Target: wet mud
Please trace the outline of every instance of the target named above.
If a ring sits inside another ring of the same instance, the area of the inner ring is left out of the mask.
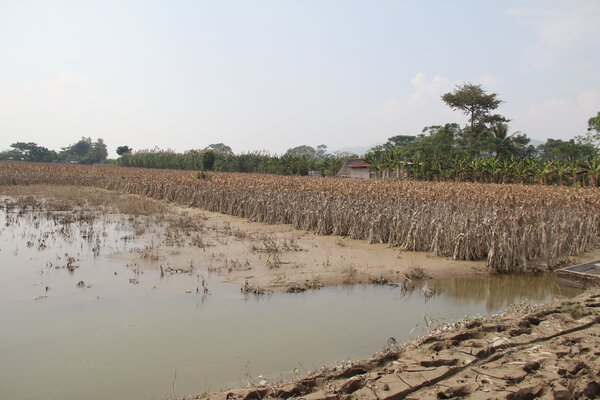
[[[235,217],[175,206],[143,197],[97,189],[41,185],[0,187],[0,274],[0,314],[5,326],[0,332],[0,398],[25,398],[102,399],[109,381],[111,396],[121,395],[133,399],[180,397],[187,393],[223,391],[225,387],[255,386],[254,390],[232,392],[237,397],[360,396],[378,386],[384,362],[349,363],[343,360],[367,357],[387,343],[386,350],[374,359],[402,363],[400,352],[411,347],[402,343],[441,323],[460,319],[465,315],[487,315],[519,302],[543,303],[558,297],[573,297],[581,291],[559,286],[552,275],[535,276],[491,275],[482,263],[451,261],[428,253],[404,252],[383,245],[295,230],[289,226],[254,223]],[[492,328],[477,327],[475,336],[461,331],[451,338],[429,343],[418,362],[421,372],[461,367],[465,359],[447,352],[470,341],[487,340]],[[509,325],[499,334],[515,339],[532,333],[543,323]],[[276,383],[300,376],[309,389],[281,391]],[[379,390],[392,393],[397,383],[384,381]],[[322,365],[333,365],[313,376],[308,372]],[[463,324],[444,329],[464,329]]]
[[[205,394],[185,399],[242,399],[247,400],[271,398],[288,399],[296,398],[311,399],[499,399],[595,399],[600,397],[600,291],[595,290],[573,299],[543,306],[514,309],[498,316],[468,320],[436,328],[432,333],[415,341],[401,345],[391,342],[389,347],[372,358],[335,368],[325,368],[311,375],[288,384],[270,386],[266,385],[209,395]]]

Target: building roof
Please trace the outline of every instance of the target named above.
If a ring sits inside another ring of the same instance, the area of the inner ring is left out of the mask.
[[[371,166],[369,162],[368,163],[365,159],[359,158],[356,158],[352,159],[348,159],[345,165],[351,168],[358,168],[367,167],[367,168]]]
[[[338,172],[335,176],[342,177],[350,177],[352,176],[351,172],[353,171],[358,172],[363,171],[364,168],[370,169],[370,165],[365,159],[361,158],[351,158],[346,160],[345,164],[343,166]]]

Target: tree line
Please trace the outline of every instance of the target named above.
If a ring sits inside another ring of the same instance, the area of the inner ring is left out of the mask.
[[[373,148],[365,155],[377,177],[402,177],[410,179],[423,180],[485,182],[501,183],[548,184],[595,186],[600,184],[600,162],[598,146],[600,142],[600,113],[589,119],[587,133],[566,141],[550,139],[536,147],[530,144],[530,139],[521,132],[510,132],[507,118],[494,112],[502,102],[495,94],[488,94],[478,85],[466,83],[456,87],[454,91],[443,95],[442,100],[450,107],[468,116],[468,123],[464,126],[454,123],[425,127],[419,135],[400,135],[389,138],[385,144]]]
[[[331,154],[327,152],[327,146],[321,144],[315,148],[305,145],[292,148],[281,156],[261,151],[234,154],[231,148],[223,143],[213,144],[201,150],[191,150],[181,153],[170,150],[155,149],[134,151],[127,145],[117,147],[116,152],[119,157],[117,160],[107,160],[108,153],[103,139],[98,138],[95,142],[90,138],[83,137],[78,142],[63,148],[58,152],[39,145],[33,142],[19,142],[11,144],[10,149],[0,153],[0,160],[7,161],[52,162],[88,164],[111,162],[121,166],[132,167],[230,172],[245,172],[290,175],[307,175],[310,170],[319,170],[326,176],[333,176],[344,165],[346,158],[357,155],[348,153]]]
[[[125,154],[117,160],[118,165],[132,167],[175,169],[228,172],[244,172],[289,175],[307,175],[312,170],[317,170],[326,176],[334,176],[344,164],[347,158],[355,155],[347,153],[331,154],[327,152],[327,146],[321,144],[315,148],[305,145],[292,148],[282,155],[272,155],[266,152],[259,151],[236,154],[232,152],[230,147],[222,143],[218,143],[201,150],[192,150],[180,153],[169,150],[154,149]]]
[[[508,118],[494,112],[504,102],[494,93],[489,94],[479,85],[466,83],[457,86],[454,90],[441,96],[441,100],[454,110],[464,113],[469,118],[465,127],[455,123],[425,127],[418,135],[399,135],[389,138],[387,142],[371,149],[365,155],[377,177],[386,178],[403,178],[419,180],[461,181],[480,182],[600,186],[600,112],[589,119],[587,132],[568,140],[549,139],[536,147],[530,143],[530,139],[522,132],[510,132]],[[314,147],[304,145],[292,148],[282,155],[272,155],[263,151],[234,154],[230,147],[222,143],[212,144],[203,149],[191,150],[182,153],[158,148],[134,151],[128,146],[119,146],[117,150],[118,160],[107,160],[107,150],[103,140],[83,137],[79,141],[56,152],[31,142],[18,142],[11,145],[11,149],[0,153],[0,160],[89,164],[113,161],[120,166],[133,167],[210,171],[263,173],[287,175],[306,175],[312,170],[321,171],[324,176],[334,176],[349,158],[357,155],[348,153],[329,154],[325,145]]]
[[[17,142],[12,144],[10,149],[0,153],[0,160],[9,161],[50,162],[55,162],[85,164],[93,164],[106,162],[108,154],[106,145],[101,137],[94,141],[89,137],[82,137],[79,141],[63,148],[58,152],[39,145],[33,142]]]

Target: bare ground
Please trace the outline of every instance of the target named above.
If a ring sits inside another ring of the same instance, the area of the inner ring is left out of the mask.
[[[249,222],[239,218],[190,209],[178,209],[181,214],[202,222],[202,226],[183,234],[201,238],[192,245],[163,247],[158,250],[158,258],[153,267],[189,264],[191,259],[195,265],[206,268],[209,272],[220,277],[223,281],[260,290],[285,291],[300,291],[341,284],[372,283],[387,283],[402,281],[408,278],[429,277],[438,278],[476,273],[486,273],[483,263],[448,260],[428,253],[416,252],[403,252],[383,244],[369,244],[363,241],[339,237],[317,235],[309,232],[296,230],[286,225],[270,225]]]
[[[276,398],[283,399],[300,398],[309,400],[354,399],[498,399],[600,399],[600,289],[571,299],[544,306],[516,308],[498,316],[468,320],[440,327],[429,335],[413,342],[397,346],[390,340],[390,346],[370,359],[351,363],[342,367],[325,368],[311,375],[286,384],[258,386],[215,394],[204,394],[185,399],[227,400],[238,399],[246,400]]]
[[[127,263],[135,263],[143,269],[157,269],[186,271],[191,268],[208,270],[211,275],[252,292],[281,291],[295,292],[335,285],[364,283],[387,284],[421,278],[440,278],[489,273],[484,262],[456,261],[442,258],[431,253],[402,251],[383,244],[372,244],[343,237],[318,235],[310,232],[297,230],[288,225],[268,225],[226,215],[178,206],[140,196],[128,195],[96,188],[44,185],[28,186],[0,186],[0,195],[16,198],[18,204],[35,204],[41,200],[47,209],[68,211],[83,210],[122,214],[136,225],[137,233],[146,235],[148,246],[131,252],[112,256]],[[576,264],[600,258],[600,249],[573,260]],[[163,228],[155,229],[158,224]]]
[[[383,244],[373,244],[342,237],[317,235],[311,232],[297,230],[288,225],[272,225],[250,222],[244,219],[196,209],[186,208],[134,195],[125,195],[101,189],[42,185],[30,186],[0,186],[0,194],[18,199],[17,204],[32,204],[42,199],[46,208],[54,210],[98,210],[108,213],[117,213],[135,217],[138,230],[146,233],[148,245],[143,249],[113,256],[127,263],[135,263],[142,268],[172,270],[206,269],[212,276],[252,291],[289,291],[294,292],[341,284],[373,283],[384,284],[425,277],[440,278],[451,276],[488,273],[483,262],[452,261],[430,253],[401,251]],[[152,225],[162,225],[165,229],[156,231]]]
[[[260,386],[216,394],[196,396],[192,398],[229,399],[300,398],[311,399],[415,399],[423,398],[520,399],[600,398],[600,291],[594,291],[575,299],[537,308],[522,307],[499,316],[462,322],[441,327],[428,336],[410,343],[398,345],[391,339],[389,347],[372,358],[340,367],[325,368],[309,376],[287,384]],[[0,187],[0,195],[15,197],[24,205],[36,203],[32,196],[43,198],[48,208],[63,211],[87,209],[121,214],[147,225],[162,224],[163,230],[147,229],[149,246],[131,253],[115,255],[116,258],[133,259],[143,268],[205,268],[225,281],[265,290],[298,291],[327,285],[397,281],[422,275],[439,278],[461,274],[487,273],[482,263],[454,262],[426,253],[404,252],[381,245],[299,231],[288,226],[251,223],[235,217],[172,206],[162,202],[98,189],[48,186]],[[599,258],[600,252],[596,251],[574,261],[581,262]],[[144,226],[140,226],[140,234],[144,234]]]

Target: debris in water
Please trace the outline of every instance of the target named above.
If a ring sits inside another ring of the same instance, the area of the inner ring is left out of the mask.
[[[244,286],[240,289],[242,294],[248,294],[261,295],[273,293],[271,291],[261,288],[257,286],[250,285],[248,281],[246,280]]]

